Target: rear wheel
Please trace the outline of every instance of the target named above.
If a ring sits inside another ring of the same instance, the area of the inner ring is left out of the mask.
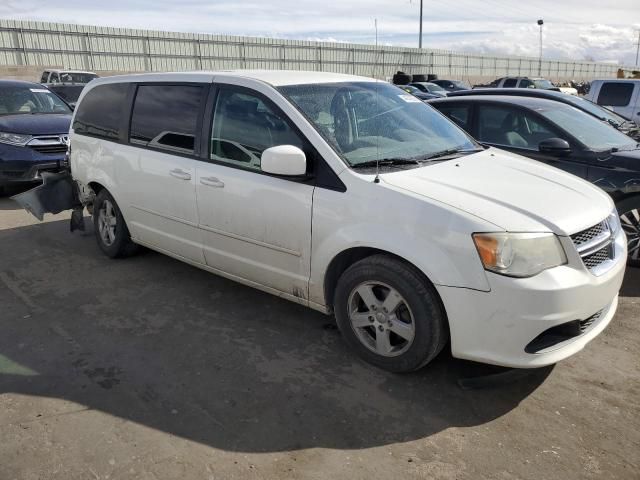
[[[339,328],[347,342],[365,361],[391,372],[406,372],[418,369],[436,357],[445,345],[448,338],[445,313],[435,289],[417,269],[393,257],[385,255],[376,255],[361,260],[347,269],[338,281],[334,302],[334,308]]]
[[[97,195],[94,201],[93,210],[94,229],[97,242],[102,251],[108,256],[112,258],[124,257],[132,255],[137,252],[139,247],[131,240],[129,231],[119,208],[117,204],[109,192],[103,189]]]
[[[627,264],[636,267],[640,267],[640,195],[622,200],[616,205],[620,218],[622,228],[627,236],[628,254]]]

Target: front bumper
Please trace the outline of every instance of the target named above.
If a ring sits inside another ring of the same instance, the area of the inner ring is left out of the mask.
[[[41,172],[59,172],[65,160],[66,153],[43,153],[27,146],[17,146],[0,143],[0,186],[4,186],[14,184],[19,184],[41,182]]]
[[[616,312],[619,292],[624,276],[626,261],[626,242],[624,234],[620,232],[615,242],[619,251],[612,266],[606,273],[596,276],[586,269],[579,259],[566,265],[547,270],[531,278],[511,278],[491,273],[486,273],[492,290],[485,292],[462,288],[437,286],[448,316],[451,334],[452,352],[454,357],[517,368],[533,368],[553,364],[576,353],[606,328]],[[594,316],[598,317],[581,333],[532,353],[527,353],[528,345],[551,328],[571,322],[588,320]]]

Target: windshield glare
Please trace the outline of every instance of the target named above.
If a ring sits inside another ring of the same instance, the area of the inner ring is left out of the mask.
[[[472,150],[479,147],[469,136],[431,107],[399,88],[384,82],[346,82],[340,83],[285,86],[279,89],[307,118],[349,165],[353,166],[366,162],[388,159],[419,159],[447,150]]]
[[[72,112],[67,105],[57,96],[46,88],[34,86],[34,87],[11,86],[0,88],[0,115],[31,114],[42,114],[53,113],[68,114]]]
[[[608,150],[614,148],[625,149],[634,147],[637,143],[629,137],[621,133],[613,127],[599,120],[588,114],[567,105],[562,105],[558,104],[552,109],[538,109],[537,111],[546,118],[563,129],[590,149],[596,151]]]
[[[427,83],[426,85],[428,86],[430,90],[435,91],[442,91],[446,92],[446,90],[442,87],[439,85],[432,83]]]

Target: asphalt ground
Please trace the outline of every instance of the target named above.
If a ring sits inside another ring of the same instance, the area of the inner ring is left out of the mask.
[[[330,317],[208,273],[151,251],[125,260],[109,260],[98,250],[90,224],[84,234],[69,232],[69,212],[49,217],[41,224],[7,198],[0,198],[0,480],[47,479],[407,479],[640,479],[640,270],[628,270],[618,313],[606,331],[577,355],[553,367],[530,371],[512,371],[454,359],[445,352],[426,368],[413,374],[393,375],[365,364],[349,352]],[[488,386],[482,376],[499,373],[497,380]],[[471,389],[463,381],[481,378]]]

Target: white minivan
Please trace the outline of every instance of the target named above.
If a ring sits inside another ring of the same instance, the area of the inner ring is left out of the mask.
[[[235,71],[130,75],[93,80],[85,89],[75,111],[70,137],[70,167],[83,204],[91,208],[98,246],[110,257],[130,256],[139,244],[225,277],[335,316],[347,344],[368,362],[393,372],[414,371],[429,362],[449,343],[454,357],[514,367],[536,367],[551,364],[574,354],[604,330],[615,314],[625,267],[626,242],[611,199],[603,191],[570,174],[494,148],[485,149],[437,111],[393,85],[367,78],[331,73],[285,71]]]

